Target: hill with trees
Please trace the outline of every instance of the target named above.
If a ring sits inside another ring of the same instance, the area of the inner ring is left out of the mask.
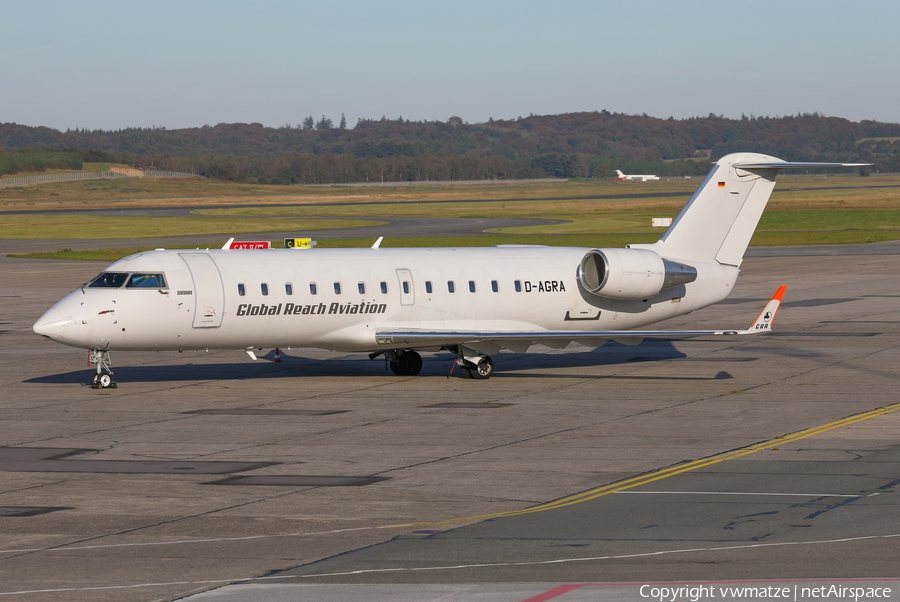
[[[675,120],[602,111],[528,117],[471,124],[453,116],[445,122],[396,119],[360,120],[350,129],[343,114],[337,127],[331,118],[307,116],[300,124],[271,128],[257,124],[226,124],[171,130],[162,127],[134,128],[113,131],[77,129],[64,131],[6,123],[0,125],[0,154],[16,154],[23,150],[79,152],[85,161],[124,162],[140,167],[188,171],[220,179],[266,183],[330,183],[378,181],[498,179],[545,177],[609,177],[615,169],[668,176],[699,175],[707,173],[711,160],[737,150],[767,153],[789,160],[874,162],[878,171],[900,171],[900,124],[848,120],[811,113],[794,116],[727,119],[717,115]]]

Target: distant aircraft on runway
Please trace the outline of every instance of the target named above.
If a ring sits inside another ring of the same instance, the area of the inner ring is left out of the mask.
[[[619,181],[652,181],[659,180],[659,177],[655,175],[628,175],[624,174],[619,170],[615,170],[617,174],[617,178],[612,178],[612,180]]]
[[[123,258],[54,305],[32,326],[35,333],[57,342],[90,350],[90,361],[98,366],[90,381],[95,388],[112,386],[109,352],[115,350],[242,349],[255,359],[254,351],[264,348],[313,347],[386,356],[395,375],[413,376],[423,368],[419,350],[453,352],[463,377],[488,379],[494,370],[491,357],[503,348],[523,353],[534,343],[562,349],[572,342],[600,347],[607,339],[637,345],[644,337],[751,334],[769,331],[785,290],[782,285],[748,329],[637,331],[646,325],[683,315],[727,298],[734,287],[744,253],[775,184],[775,175],[783,168],[853,166],[860,164],[786,162],[761,154],[739,153],[722,157],[659,240],[652,244],[632,244],[624,248],[571,248],[505,244],[488,248],[380,249],[380,239],[369,249],[290,249],[230,250],[155,250]]]

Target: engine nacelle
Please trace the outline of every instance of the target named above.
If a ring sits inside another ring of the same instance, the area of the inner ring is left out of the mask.
[[[592,249],[582,259],[579,270],[579,277],[582,287],[590,293],[605,298],[634,300],[651,298],[662,290],[695,281],[698,273],[695,268],[664,259],[653,251],[645,249]]]

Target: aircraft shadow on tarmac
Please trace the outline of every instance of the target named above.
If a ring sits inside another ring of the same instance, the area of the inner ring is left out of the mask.
[[[668,340],[656,340],[636,346],[627,346],[612,342],[596,349],[579,351],[574,346],[570,352],[540,353],[502,353],[494,356],[495,366],[494,378],[606,378],[636,380],[709,380],[732,377],[721,369],[722,358],[705,357],[689,358]],[[241,380],[245,379],[383,376],[398,379],[386,366],[383,357],[370,360],[363,354],[325,360],[282,354],[282,363],[273,363],[274,351],[256,361],[195,363],[142,366],[128,366],[128,353],[120,353],[113,357],[123,364],[113,366],[114,380],[124,383],[174,382],[216,380]],[[607,375],[591,373],[573,373],[572,368],[604,366],[623,366],[683,358],[710,362],[708,376],[690,376],[678,377],[641,374]],[[74,371],[44,375],[22,381],[33,384],[80,384],[87,386],[92,369],[80,369]],[[450,376],[453,365],[453,355],[445,353],[424,354],[421,377]],[[754,361],[755,357],[727,358],[730,362]],[[459,377],[458,369],[454,368],[452,376]]]

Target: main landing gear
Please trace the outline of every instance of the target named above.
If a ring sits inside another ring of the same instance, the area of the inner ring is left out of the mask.
[[[407,351],[391,351],[386,354],[389,360],[391,371],[395,374],[401,376],[415,376],[421,371],[423,364],[421,356],[414,351],[405,350]]]
[[[111,380],[112,373],[110,361],[109,352],[104,350],[98,350],[90,349],[89,364],[96,364],[97,368],[96,373],[92,374],[90,381],[91,387],[99,389],[110,388],[116,388],[117,384]]]
[[[460,373],[463,378],[482,379],[486,379],[490,378],[493,372],[493,363],[491,359],[488,355],[482,355],[467,347],[463,346],[454,346],[446,348],[457,356],[457,363],[460,368]]]
[[[461,377],[475,379],[489,379],[493,372],[493,363],[490,357],[486,355],[480,355],[466,347],[461,346],[443,347],[456,355]],[[423,365],[421,356],[417,352],[410,350],[387,350],[385,351],[377,351],[369,354],[369,358],[373,359],[383,354],[386,358],[393,373],[399,376],[414,376],[420,373]]]
[[[462,378],[483,379],[488,379],[492,375],[493,369],[493,362],[489,356],[481,356],[477,362],[464,360],[459,363]]]

